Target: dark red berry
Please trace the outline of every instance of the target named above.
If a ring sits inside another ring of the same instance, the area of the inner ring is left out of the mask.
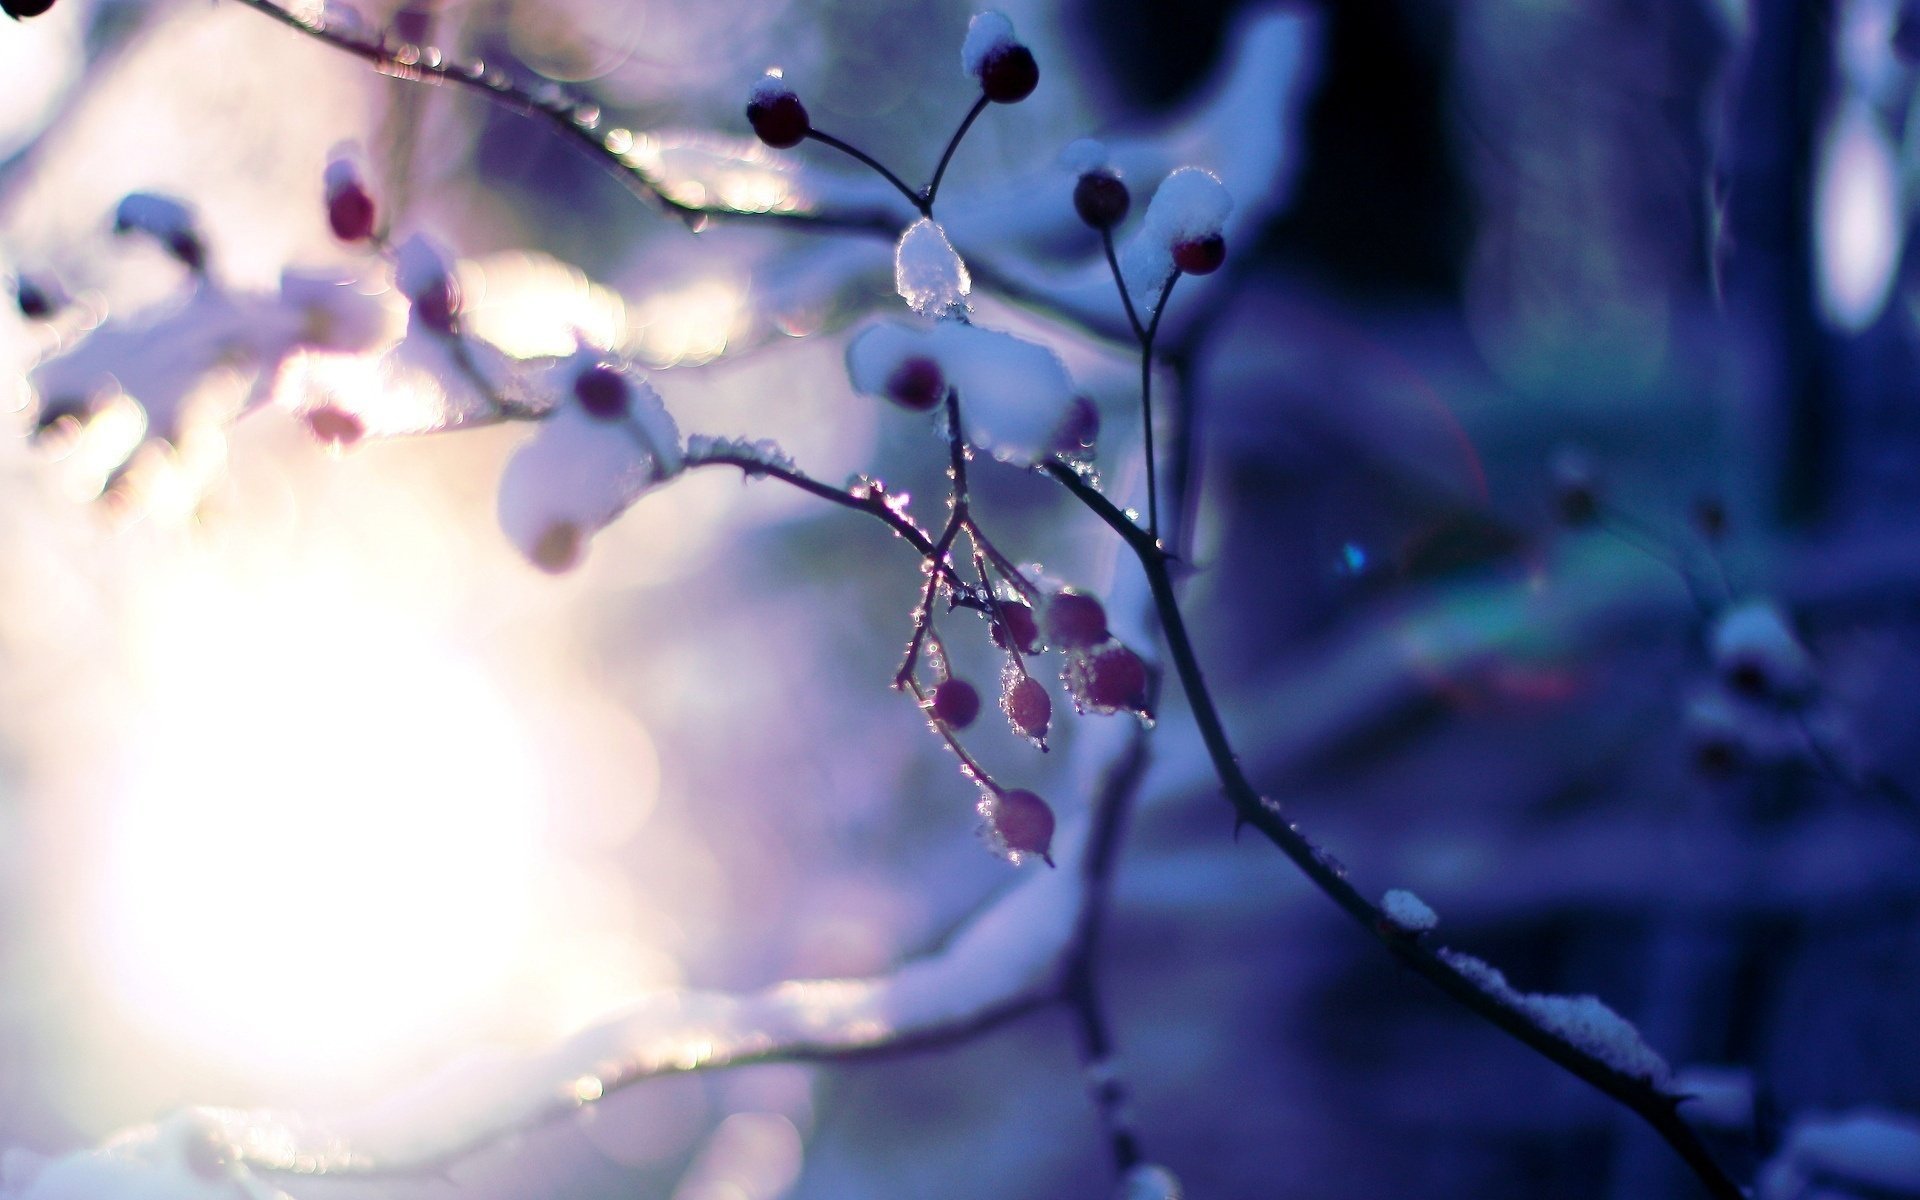
[[[1181,272],[1192,275],[1206,275],[1216,270],[1223,264],[1226,254],[1226,245],[1222,236],[1216,232],[1199,238],[1185,239],[1176,243],[1172,249],[1174,264]]]
[[[628,413],[629,392],[627,382],[615,368],[602,364],[597,364],[578,375],[574,385],[574,392],[583,409],[592,416],[602,420],[612,421],[623,419]]]
[[[1100,426],[1098,410],[1087,396],[1076,396],[1054,442],[1054,453],[1070,457],[1083,455],[1094,446],[1097,440]]]
[[[937,686],[933,694],[931,710],[935,718],[955,729],[963,729],[971,725],[980,711],[981,701],[978,691],[969,683],[959,678],[950,678]]]
[[[375,231],[376,206],[372,197],[358,181],[349,181],[332,190],[327,198],[328,222],[333,233],[340,241],[355,242],[371,239]]]
[[[745,111],[750,124],[761,141],[775,149],[790,149],[805,139],[810,130],[810,121],[806,110],[797,96],[791,92],[776,92],[751,99]]]
[[[4,11],[9,17],[18,20],[34,17],[44,14],[52,7],[54,0],[0,0],[0,11]]]
[[[1088,707],[1104,711],[1129,710],[1144,713],[1147,705],[1148,674],[1145,665],[1138,655],[1124,646],[1115,645],[1095,651],[1076,664],[1071,672],[1076,691]]]
[[[1104,608],[1095,597],[1071,591],[1061,591],[1051,598],[1046,611],[1047,633],[1053,643],[1066,649],[1086,649],[1107,641],[1109,634]]]
[[[992,102],[1009,104],[1021,101],[1033,92],[1039,80],[1037,64],[1030,50],[1016,43],[1006,43],[990,51],[980,63],[979,76],[984,96]]]
[[[22,315],[32,320],[42,320],[52,315],[57,306],[53,298],[45,288],[26,278],[20,278],[16,284],[16,304]]]
[[[305,421],[311,433],[323,443],[334,446],[349,446],[361,439],[365,432],[365,424],[359,416],[333,405],[322,405],[306,412]]]
[[[1015,731],[1036,741],[1044,740],[1051,716],[1051,700],[1044,686],[1029,676],[1015,674],[1007,684],[1002,696],[1002,709]]]
[[[944,376],[938,363],[924,355],[906,358],[889,376],[884,387],[888,397],[905,409],[912,411],[926,411],[938,404],[945,392]]]
[[[1076,212],[1086,224],[1097,230],[1111,229],[1125,219],[1130,207],[1130,193],[1125,183],[1113,172],[1101,168],[1079,176],[1073,197]]]
[[[426,326],[444,334],[454,333],[459,301],[451,280],[441,279],[421,290],[420,294],[413,297],[414,311]]]
[[[986,804],[987,816],[995,833],[1010,851],[1038,854],[1051,867],[1050,846],[1056,821],[1049,806],[1035,793],[1022,789],[1015,789],[994,795]]]
[[[205,269],[205,248],[199,238],[191,231],[176,231],[168,236],[165,241],[168,252],[180,262],[196,273]]]
[[[570,522],[561,521],[548,526],[535,542],[529,557],[536,566],[551,574],[561,574],[573,568],[580,560],[584,546],[582,532],[578,526]]]
[[[995,645],[1003,649],[1008,649],[1008,634],[1011,634],[1013,647],[1022,653],[1031,654],[1039,651],[1039,630],[1032,611],[1025,603],[1009,600],[1000,602],[997,606],[999,618],[993,625],[991,631]]]

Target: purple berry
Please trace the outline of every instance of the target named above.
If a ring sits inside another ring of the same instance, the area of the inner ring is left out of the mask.
[[[21,315],[34,320],[44,320],[52,315],[57,305],[51,294],[43,287],[33,281],[23,277],[18,280],[16,286],[16,303]]]
[[[950,678],[937,686],[933,694],[931,712],[936,719],[955,729],[963,729],[971,725],[980,711],[981,701],[978,691],[969,683],[959,678]]]
[[[1130,193],[1125,183],[1112,171],[1101,169],[1082,174],[1077,181],[1073,196],[1076,212],[1085,223],[1096,230],[1110,229],[1122,222],[1130,209]]]
[[[443,278],[424,288],[412,299],[415,312],[426,326],[443,334],[454,334],[459,306],[458,296],[451,281]]]
[[[368,240],[374,235],[377,211],[373,198],[358,181],[349,181],[329,191],[327,198],[327,212],[329,225],[336,238],[349,243]]]
[[[1071,591],[1064,590],[1055,594],[1048,603],[1046,614],[1048,636],[1053,643],[1066,649],[1086,649],[1107,641],[1109,634],[1104,608],[1095,597]]]
[[[574,392],[582,407],[588,414],[601,420],[612,421],[623,419],[628,413],[628,387],[626,381],[616,369],[603,364],[597,364],[577,376],[574,385]]]
[[[1036,61],[1028,48],[1015,42],[995,47],[981,62],[978,75],[984,96],[992,102],[1006,104],[1019,102],[1032,93],[1037,85],[1039,75]]]
[[[1171,250],[1175,266],[1183,273],[1199,276],[1212,273],[1223,264],[1226,254],[1226,247],[1223,236],[1217,233],[1197,238],[1185,239],[1175,243]]]
[[[1014,731],[1036,741],[1044,741],[1051,716],[1051,702],[1045,687],[1028,675],[1014,675],[1007,684],[1002,696],[1002,708]]]
[[[1051,867],[1050,846],[1056,821],[1049,806],[1035,793],[1022,789],[1014,789],[994,795],[986,804],[986,813],[995,833],[1010,851],[1038,854]]]
[[[1004,650],[1009,648],[1007,635],[1011,634],[1013,648],[1028,655],[1039,651],[1039,630],[1031,608],[1022,602],[1009,600],[1000,602],[997,606],[999,618],[990,628],[994,644]]]
[[[924,356],[914,356],[903,360],[888,377],[885,387],[888,397],[902,407],[911,411],[926,411],[938,404],[945,392],[944,376],[938,363]]]
[[[764,144],[776,149],[787,149],[799,144],[810,133],[810,123],[806,108],[793,92],[776,92],[754,96],[747,106],[746,115],[755,133]]]

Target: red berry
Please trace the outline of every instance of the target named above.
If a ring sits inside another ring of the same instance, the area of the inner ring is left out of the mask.
[[[1017,732],[1036,741],[1043,741],[1048,728],[1051,712],[1051,700],[1044,686],[1029,676],[1016,674],[1010,677],[1002,696],[1002,708],[1012,728]]]
[[[931,710],[934,717],[954,729],[963,729],[971,725],[979,713],[981,702],[978,692],[970,683],[958,678],[950,678],[937,686],[933,694]]]
[[[372,197],[358,181],[349,181],[330,191],[327,198],[328,222],[335,237],[344,242],[355,242],[370,239],[375,232],[376,206]]]
[[[748,103],[746,115],[755,133],[762,142],[775,149],[791,148],[804,140],[810,131],[809,117],[799,98],[793,92],[778,92],[755,97]]]
[[[551,574],[561,574],[573,568],[580,560],[585,544],[581,529],[571,522],[561,521],[548,526],[536,541],[529,557],[538,568]]]
[[[601,420],[613,421],[623,419],[628,412],[628,389],[626,381],[616,369],[603,364],[596,364],[577,377],[574,384],[575,395],[587,413]]]
[[[1019,102],[1032,93],[1037,85],[1039,75],[1036,61],[1028,48],[1015,42],[997,46],[981,61],[978,75],[984,96],[992,102],[1007,104]]]
[[[986,804],[986,814],[996,834],[1009,851],[1037,854],[1051,866],[1050,847],[1056,821],[1049,806],[1035,793],[1020,788],[995,794]]]
[[[1143,713],[1147,706],[1148,672],[1140,657],[1125,646],[1115,645],[1094,652],[1075,662],[1070,669],[1070,680],[1076,693],[1087,707],[1106,713],[1125,709]]]
[[[1112,171],[1101,169],[1082,174],[1077,181],[1073,196],[1076,212],[1086,224],[1097,230],[1111,229],[1125,219],[1130,207],[1130,193],[1125,183]]]
[[[1039,630],[1032,611],[1025,603],[1008,600],[997,603],[999,618],[992,626],[991,631],[994,644],[1002,649],[1008,649],[1008,633],[1012,636],[1013,647],[1026,654],[1038,653],[1039,647]]]
[[[1067,649],[1084,649],[1098,645],[1108,639],[1109,633],[1103,606],[1094,597],[1071,591],[1060,591],[1049,600],[1046,615],[1048,636],[1054,644]]]
[[[935,406],[945,394],[945,380],[939,364],[932,359],[922,356],[914,356],[903,360],[888,377],[885,387],[888,397],[905,409],[912,411],[926,411]]]
[[[34,17],[44,14],[52,7],[54,0],[0,0],[0,11],[4,11],[8,16],[16,20]]]
[[[1172,255],[1175,265],[1181,272],[1192,275],[1206,275],[1216,270],[1223,264],[1226,254],[1224,238],[1216,232],[1202,237],[1179,241],[1172,247]]]
[[[321,442],[334,446],[347,446],[356,443],[365,433],[364,423],[359,416],[330,404],[313,408],[305,413],[305,421],[311,433]]]

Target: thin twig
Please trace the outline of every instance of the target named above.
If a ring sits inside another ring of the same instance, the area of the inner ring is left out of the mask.
[[[950,162],[969,129],[985,109],[990,101],[983,93],[971,107],[950,138],[940,158],[930,182],[919,200],[922,213],[930,217],[941,184]]]
[[[1161,290],[1157,304],[1141,341],[1141,384],[1145,462],[1148,490],[1149,516],[1148,531],[1157,544],[1159,539],[1157,472],[1154,445],[1154,425],[1152,401],[1152,355],[1160,323],[1172,291],[1181,274],[1177,269],[1167,279]],[[1120,287],[1124,296],[1126,287],[1122,280]]]
[[[1102,227],[1101,233],[1104,252],[1136,341],[1144,345],[1147,338],[1147,330],[1139,319],[1117,257],[1111,227]]]
[[[924,194],[915,192],[901,178],[871,155],[857,147],[835,136],[820,130],[809,128],[806,137],[836,149],[869,167],[895,188],[924,215],[930,215],[931,202]]]
[[[1064,462],[1055,459],[1045,468],[1124,540],[1145,573],[1167,641],[1167,647],[1210,760],[1239,823],[1252,825],[1269,838],[1319,889],[1408,966],[1431,981],[1470,1010],[1636,1113],[1670,1144],[1717,1200],[1743,1200],[1744,1193],[1715,1161],[1691,1127],[1677,1113],[1682,1097],[1664,1091],[1647,1079],[1623,1071],[1540,1024],[1525,1012],[1493,995],[1411,933],[1395,925],[1346,878],[1344,870],[1255,789],[1243,772],[1207,685],[1175,594],[1168,556],[1156,540]]]
[[[914,628],[905,657],[893,681],[896,689],[906,687],[912,680],[922,644],[932,626],[934,604],[943,568],[951,574],[949,552],[958,533],[969,525],[966,463],[967,451],[962,437],[957,393],[949,389],[944,397],[951,457],[950,474],[952,482],[951,511],[948,522],[931,550],[926,588],[914,615]]]

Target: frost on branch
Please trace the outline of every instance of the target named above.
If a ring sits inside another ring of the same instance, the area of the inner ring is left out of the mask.
[[[684,456],[677,429],[650,384],[602,364],[595,353],[585,349],[555,369],[555,382],[564,385],[565,398],[513,456],[503,472],[498,501],[499,520],[510,540],[535,565],[553,574],[570,570],[583,558],[588,538],[620,515],[647,489],[679,472]],[[610,378],[623,390],[622,405],[604,405],[593,383]]]
[[[1381,904],[1382,909],[1395,927],[1408,933],[1424,933],[1438,926],[1438,918],[1433,909],[1412,892],[1394,888],[1386,893]]]
[[[188,1110],[156,1124],[129,1129],[94,1149],[52,1160],[10,1151],[0,1172],[0,1196],[8,1200],[288,1200],[285,1193],[259,1180],[240,1160],[240,1149],[213,1114]]]
[[[1525,1014],[1538,1024],[1624,1074],[1637,1077],[1657,1086],[1668,1080],[1671,1071],[1663,1058],[1643,1041],[1637,1029],[1596,997],[1522,993],[1511,986],[1500,970],[1475,957],[1443,948],[1439,956],[1491,997]]]
[[[1050,349],[1007,333],[949,320],[928,327],[881,320],[868,326],[849,344],[848,370],[855,389],[862,394],[893,399],[889,386],[904,365],[919,357],[937,365],[944,383],[958,392],[967,442],[1006,462],[1031,465],[1051,453],[1074,412],[1075,388],[1063,363]]]
[[[1920,1121],[1910,1115],[1871,1109],[1861,1109],[1841,1114],[1804,1116],[1793,1123],[1778,1154],[1760,1171],[1756,1193],[1758,1200],[1797,1200],[1802,1197],[1884,1200],[1920,1197]]]
[[[953,248],[941,226],[929,218],[922,218],[909,227],[899,240],[895,256],[895,288],[914,311],[922,316],[939,317],[967,308],[967,297],[971,289],[971,277],[963,261]]]

